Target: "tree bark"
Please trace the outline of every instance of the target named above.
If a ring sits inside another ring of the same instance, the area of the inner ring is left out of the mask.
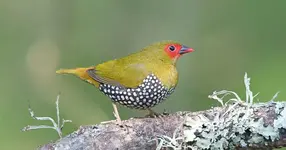
[[[223,107],[216,107],[208,110],[197,112],[179,112],[155,118],[134,118],[123,121],[124,127],[112,123],[87,126],[81,126],[78,130],[55,142],[44,145],[39,149],[46,150],[88,150],[92,149],[101,150],[153,150],[157,148],[168,149],[271,149],[286,146],[286,102],[270,102],[268,103],[260,103],[251,105],[238,103]]]

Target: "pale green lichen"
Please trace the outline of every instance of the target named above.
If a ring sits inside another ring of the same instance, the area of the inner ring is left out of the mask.
[[[274,122],[274,127],[275,129],[279,129],[281,128],[286,129],[286,110],[285,108],[286,106],[280,103],[276,103],[277,107],[276,105],[275,113],[279,114],[278,115],[277,118]]]
[[[279,139],[279,129],[286,129],[286,116],[285,103],[273,102],[278,93],[275,94],[272,100],[268,103],[263,103],[253,104],[253,100],[255,96],[250,89],[250,77],[249,79],[245,73],[244,81],[246,89],[246,98],[245,103],[235,92],[224,90],[219,92],[215,92],[209,97],[219,101],[225,109],[220,112],[214,112],[212,117],[208,118],[202,115],[196,116],[187,116],[184,128],[185,147],[192,149],[235,149],[236,146],[245,147],[256,144],[260,146],[266,146],[270,143]],[[231,93],[235,97],[229,100],[224,105],[223,98]],[[231,100],[235,104],[227,105]],[[267,110],[262,110],[263,107]],[[268,123],[265,119],[268,119]]]
[[[39,129],[54,129],[58,134],[61,139],[62,137],[62,130],[66,122],[71,122],[73,121],[69,120],[62,119],[62,122],[60,122],[60,116],[59,107],[59,103],[60,93],[57,97],[56,102],[57,121],[57,123],[53,118],[49,117],[39,117],[35,116],[34,112],[29,105],[29,110],[28,108],[31,117],[36,120],[40,121],[42,120],[46,121],[50,121],[53,125],[52,126],[46,125],[41,125],[33,126],[29,125],[23,128],[22,131],[27,131]]]

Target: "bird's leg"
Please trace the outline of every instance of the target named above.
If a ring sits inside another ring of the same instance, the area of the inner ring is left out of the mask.
[[[122,126],[122,122],[118,112],[117,105],[114,103],[112,103],[113,109],[114,109],[113,114],[115,116],[116,120],[113,120],[101,122],[103,124],[114,122],[119,125]]]
[[[122,123],[120,116],[118,112],[117,105],[114,103],[112,103],[112,104],[114,111],[113,113],[116,119],[116,122],[121,125]]]

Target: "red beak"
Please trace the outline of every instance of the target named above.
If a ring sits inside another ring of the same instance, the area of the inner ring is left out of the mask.
[[[183,45],[182,46],[181,50],[180,48],[179,54],[182,54],[180,55],[187,53],[193,52],[194,50],[193,49]]]

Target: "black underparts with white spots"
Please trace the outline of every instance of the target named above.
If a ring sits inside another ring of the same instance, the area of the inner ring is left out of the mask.
[[[152,74],[150,75],[149,75],[144,79],[142,84],[141,84],[136,88],[124,88],[107,84],[100,84],[99,88],[103,93],[109,97],[115,102],[121,104],[130,108],[141,109],[145,109],[153,107],[158,104],[164,100],[173,93],[175,87],[169,89],[163,86],[163,85],[159,79],[153,74]]]

